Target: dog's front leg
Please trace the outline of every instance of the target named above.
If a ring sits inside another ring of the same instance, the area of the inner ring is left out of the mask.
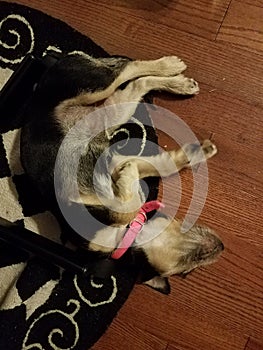
[[[139,178],[140,177],[138,168],[136,162],[130,161],[129,160],[123,162],[113,170],[112,175],[112,185],[115,197],[115,201],[114,206],[115,211],[126,212],[132,212],[137,210],[141,205],[140,189]]]
[[[145,157],[132,157],[127,159],[127,157],[119,155],[114,156],[113,161],[113,165],[121,168],[122,164],[130,163],[137,167],[140,179],[148,177],[156,176],[165,177],[170,176],[178,172],[182,169],[191,167],[197,164],[205,161],[213,156],[217,153],[217,149],[215,145],[209,140],[205,140],[200,144],[188,144],[184,145],[181,149],[177,150],[173,150],[168,152],[164,152],[160,154],[155,156]]]

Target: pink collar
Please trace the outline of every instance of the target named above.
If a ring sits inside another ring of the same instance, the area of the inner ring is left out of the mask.
[[[142,230],[144,225],[147,220],[147,218],[146,213],[164,207],[164,205],[160,201],[154,200],[155,201],[146,202],[140,209],[135,218],[136,219],[133,219],[129,225],[129,227],[121,241],[117,247],[113,252],[111,255],[112,260],[113,259],[118,259],[122,257],[123,255],[133,243],[135,240],[137,236]]]

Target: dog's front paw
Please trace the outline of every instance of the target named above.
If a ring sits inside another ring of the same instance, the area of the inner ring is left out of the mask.
[[[202,143],[202,149],[207,160],[208,159],[212,157],[216,154],[217,154],[217,148],[215,144],[214,144],[209,140],[204,140]]]
[[[195,165],[203,162],[212,157],[217,153],[217,149],[215,145],[209,140],[204,140],[201,145],[199,144],[188,144],[184,146],[183,145],[183,150],[188,160],[187,164],[184,166],[189,167],[191,167]]]
[[[179,57],[175,56],[166,56],[159,59],[160,69],[163,76],[172,76],[177,75],[183,72],[187,67],[186,65]]]

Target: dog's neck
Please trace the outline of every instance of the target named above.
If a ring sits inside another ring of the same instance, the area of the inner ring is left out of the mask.
[[[141,207],[136,216],[129,225],[128,229],[125,233],[122,239],[115,250],[112,252],[111,257],[113,259],[120,259],[125,253],[132,245],[136,239],[138,235],[142,232],[144,226],[147,221],[147,213],[157,210],[164,206],[161,202],[160,202],[156,200],[155,201],[151,201],[146,203]]]
[[[155,232],[156,226],[154,223],[162,213],[157,211],[151,219],[152,220],[147,220],[146,214],[165,206],[163,204],[157,201],[152,202],[148,202],[143,205],[137,213],[131,222],[129,226],[133,225],[136,226],[136,232],[129,231],[129,227],[127,231],[127,225],[115,226],[109,225],[105,226],[97,231],[93,238],[88,244],[88,249],[95,252],[100,252],[109,256],[113,255],[113,259],[119,259],[128,249],[133,247],[135,242],[135,246],[140,246],[152,239],[152,232]],[[129,237],[129,244],[127,244],[126,239],[128,240]],[[160,225],[157,225],[157,231]],[[138,212],[139,214],[139,218],[137,218]],[[128,234],[128,238],[126,238],[126,234]],[[120,252],[124,252],[121,255]],[[118,253],[115,253],[116,250]],[[118,247],[120,250],[118,251]]]

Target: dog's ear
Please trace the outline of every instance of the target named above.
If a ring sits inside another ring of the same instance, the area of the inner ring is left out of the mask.
[[[156,276],[151,279],[145,282],[142,282],[146,285],[149,286],[154,289],[164,294],[168,295],[170,292],[170,285],[167,277]]]
[[[142,249],[136,249],[133,253],[133,257],[139,272],[138,278],[137,281],[138,283],[142,283],[164,294],[169,294],[170,292],[170,285],[167,277],[160,277],[159,273],[149,262],[146,255]]]
[[[139,273],[137,280],[137,283],[142,283],[164,294],[169,294],[171,289],[169,283],[168,278],[160,276],[158,271],[150,264],[145,253],[142,249],[137,249],[133,251],[133,255],[134,261],[138,269]]]

